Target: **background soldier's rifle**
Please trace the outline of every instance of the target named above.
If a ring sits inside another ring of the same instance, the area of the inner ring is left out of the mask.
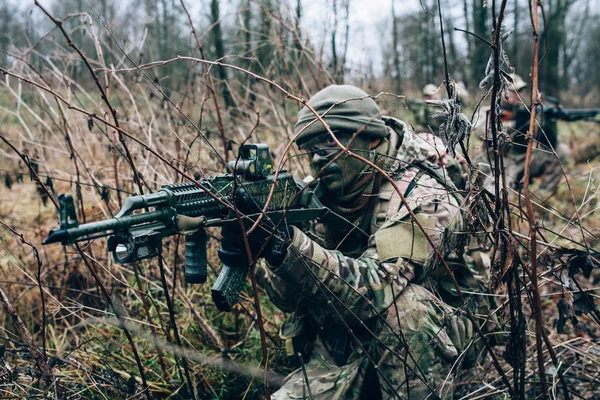
[[[544,118],[567,121],[570,122],[583,120],[588,121],[593,121],[600,122],[600,121],[594,118],[600,113],[600,109],[564,109],[557,107],[544,107],[543,114]]]
[[[302,190],[303,184],[295,180],[293,175],[281,170],[277,177],[273,174],[273,165],[267,144],[247,144],[240,147],[238,159],[227,164],[231,173],[210,177],[199,182],[208,190],[201,189],[195,182],[180,183],[164,185],[159,192],[129,197],[125,200],[119,213],[111,219],[79,225],[71,195],[60,195],[60,228],[53,229],[42,244],[59,243],[66,245],[108,236],[108,248],[117,263],[128,263],[160,255],[162,250],[162,238],[178,234],[185,234],[185,282],[192,284],[205,282],[207,278],[206,246],[207,238],[205,228],[239,223],[233,208],[235,192],[242,187],[257,205],[265,205],[272,187],[275,191],[263,218],[275,227],[280,223],[294,223],[321,218],[348,222],[322,205],[311,190]],[[247,267],[224,265],[212,289],[212,297],[220,311],[230,311],[237,301],[248,271]],[[241,217],[254,222],[261,213]]]
[[[545,100],[555,105],[553,106],[537,106],[536,115],[542,116],[542,121],[543,133],[538,131],[535,136],[536,140],[542,145],[554,148],[558,145],[558,133],[556,121],[560,120],[568,122],[583,121],[600,122],[596,117],[600,114],[600,109],[562,109],[556,99],[550,97]],[[520,106],[512,106],[504,110],[501,115],[503,122],[514,120],[514,129],[513,142],[522,144],[521,149],[524,149],[526,144],[526,132],[529,125],[530,111],[524,107]]]
[[[558,120],[570,122],[585,120],[586,121],[600,122],[600,120],[596,119],[595,117],[600,114],[600,109],[565,109],[561,107],[558,99],[550,96],[546,97],[547,102],[554,106],[537,106],[536,113],[538,115],[542,115],[545,120]],[[506,121],[513,119],[516,121],[529,121],[530,112],[525,107],[516,107],[516,109],[503,111],[502,116],[503,120]]]

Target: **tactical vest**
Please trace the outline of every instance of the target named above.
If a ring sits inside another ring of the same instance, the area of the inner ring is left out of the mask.
[[[482,248],[476,238],[472,235],[449,235],[444,236],[442,243],[438,249],[455,276],[461,288],[470,292],[484,290],[489,283],[490,260],[485,248]],[[437,267],[429,267],[428,277],[435,285],[434,291],[439,293],[445,302],[455,307],[461,306],[460,301],[453,283],[446,270],[436,257],[431,255],[427,250],[427,241],[424,235],[418,228],[411,227],[403,231],[396,231],[393,239],[395,243],[383,244],[378,243],[378,252],[382,260],[397,257],[432,263]],[[419,205],[410,197],[412,190],[417,186],[420,179],[425,176],[433,177],[456,201],[460,206],[464,201],[464,197],[444,169],[423,161],[414,161],[412,166],[406,169],[401,178],[394,182],[406,200],[411,210]],[[402,201],[393,185],[388,180],[380,190],[378,207],[373,217],[371,232],[377,232],[387,223],[394,220],[398,221],[409,217],[409,210],[403,206]],[[460,217],[450,229],[455,232],[468,232],[464,208],[460,208]],[[398,246],[399,243],[410,243],[412,240],[413,246]],[[387,252],[386,248],[393,249],[393,254]],[[453,249],[462,248],[458,252]]]

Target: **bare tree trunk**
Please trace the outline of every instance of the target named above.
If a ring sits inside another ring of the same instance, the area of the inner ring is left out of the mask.
[[[215,25],[212,31],[213,41],[215,49],[215,56],[217,60],[222,60],[225,56],[223,37],[220,23],[219,0],[211,0],[211,23]],[[236,106],[230,92],[227,84],[228,80],[228,74],[226,69],[218,65],[217,70],[220,81],[221,88],[226,108],[230,108]]]
[[[394,73],[396,93],[402,93],[402,85],[401,66],[399,46],[399,42],[398,21],[396,17],[395,8],[395,0],[392,0],[391,4],[392,8],[392,17],[393,53],[393,57]]]
[[[336,38],[338,26],[337,0],[333,0],[333,6],[334,22],[331,34],[332,58],[331,67],[333,76],[337,84],[338,70],[338,64],[337,47]]]
[[[168,6],[166,0],[161,0],[162,12],[162,22],[160,27],[159,52],[160,59],[164,60],[168,59],[167,52],[168,54],[168,47],[171,41],[169,36],[170,32],[169,19],[167,13],[167,8]],[[165,66],[166,68],[166,75],[169,76],[172,74],[172,68],[171,64]]]
[[[467,0],[463,0],[463,11],[465,19],[465,27],[466,31],[470,31],[469,12],[468,2]],[[470,35],[466,35],[467,44],[467,48],[468,54],[471,54],[472,40],[473,40]]]
[[[302,5],[301,0],[297,0],[296,9],[296,14],[295,18],[296,18],[295,24],[296,28],[296,33],[295,48],[297,52],[296,60],[300,60],[302,49],[302,31],[300,26],[302,17]]]
[[[519,40],[518,42],[519,32],[519,27],[522,22],[520,19],[519,1],[515,0],[514,5],[514,31],[511,38],[513,43],[512,50],[512,54],[511,59],[514,61],[518,60]]]
[[[349,12],[350,0],[345,0],[345,25],[344,44],[343,57],[342,55],[340,70],[340,77],[337,81],[338,85],[344,83],[346,58],[347,54],[349,38]]]
[[[428,82],[427,69],[428,71],[428,50],[426,30],[427,30],[427,14],[425,13],[419,18],[418,29],[417,34],[419,38],[418,43],[418,47],[420,47],[420,51],[417,51],[416,55],[417,65],[415,69],[415,80],[418,87],[421,87]]]
[[[440,54],[438,45],[439,41],[439,36],[434,19],[434,13],[436,9],[436,0],[431,0],[431,4],[427,4],[428,8],[423,14],[421,29],[422,38],[423,38],[424,59],[422,64],[425,69],[424,74],[424,81],[419,83],[421,87],[426,84],[433,83],[436,79],[439,67]]]
[[[266,0],[262,6],[261,13],[261,20],[259,46],[256,52],[257,58],[263,73],[268,75],[269,68],[272,61],[273,49],[273,45],[271,41],[272,19],[271,13],[273,9],[273,6],[270,0]]]
[[[584,36],[584,31],[589,28],[590,6],[589,0],[587,0],[579,21],[574,21],[573,26],[579,27],[572,37],[574,39],[567,41],[565,37],[565,42],[562,47],[562,54],[563,66],[560,80],[564,82],[568,82],[572,72],[572,63],[576,60],[579,49],[583,41],[581,40]]]
[[[472,51],[470,54],[471,68],[471,82],[479,82],[484,73],[488,58],[489,50],[486,43],[479,40],[474,40],[471,47]],[[473,25],[474,33],[484,38],[488,38],[490,33],[489,31],[487,13],[487,9],[483,7],[483,0],[473,0],[472,12],[473,14]]]
[[[561,56],[561,52],[566,43],[566,19],[570,9],[577,0],[557,0],[555,1],[548,1],[547,5],[544,9],[546,17],[546,21],[544,33],[540,39],[540,54],[545,56],[540,66],[539,86],[541,91],[554,97],[559,97],[562,90],[567,88],[567,82],[562,79],[561,70],[564,70],[565,65],[565,61]]]
[[[435,82],[437,77],[438,72],[440,65],[439,63],[441,51],[438,47],[439,39],[439,28],[436,28],[436,23],[434,18],[437,8],[436,3],[437,5],[437,0],[431,0],[430,10],[434,13],[430,15],[428,19],[428,28],[427,32],[430,51],[429,57],[431,66],[431,70],[429,82]]]
[[[448,62],[450,71],[454,71],[455,74],[459,76],[462,80],[466,79],[463,69],[455,70],[454,66],[455,67],[458,59],[457,50],[454,38],[454,23],[452,18],[448,18],[447,22],[448,26],[446,33],[448,37]]]
[[[252,43],[253,37],[251,25],[252,21],[251,0],[240,0],[239,7],[239,12],[241,16],[242,23],[241,30],[239,34],[239,39],[242,44],[242,50],[243,58],[239,61],[243,67],[248,70],[252,70],[253,64],[255,64],[253,50]],[[252,109],[256,99],[253,90],[253,86],[254,80],[249,75],[241,74],[238,79],[246,81],[246,85],[240,85],[240,92],[242,96],[244,96],[249,108]]]

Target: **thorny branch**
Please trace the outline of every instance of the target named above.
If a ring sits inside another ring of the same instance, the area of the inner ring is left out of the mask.
[[[386,176],[400,197],[403,204],[418,227],[422,231],[435,252],[436,257],[444,267],[451,278],[459,296],[464,303],[464,298],[461,290],[455,278],[453,273],[422,224],[418,220],[395,182],[388,177],[382,169],[371,162],[353,152],[340,143],[319,114],[308,105],[307,101],[292,94],[275,82],[237,66],[223,63],[189,57],[178,56],[177,58],[165,61],[151,63],[134,69],[154,67],[178,60],[187,60],[214,65],[222,66],[234,69],[249,75],[254,78],[264,82],[282,92],[288,97],[305,106],[316,116],[317,122],[323,125],[336,142],[337,146],[344,150],[339,155],[345,155],[356,158],[369,165],[373,168]],[[508,381],[488,341],[471,313],[467,309],[467,315],[492,357],[495,366],[509,388]],[[119,127],[114,126],[119,132],[129,137],[145,147],[159,158],[166,162],[162,157],[138,139],[128,134]],[[95,115],[90,115],[90,113],[80,108],[70,105],[69,107],[85,113],[94,118],[108,124],[109,126],[113,125]],[[33,84],[45,90],[49,90],[36,82],[29,81]],[[0,68],[5,73],[17,77],[17,75],[9,71]],[[283,154],[284,158],[291,145],[291,141],[287,146]],[[52,94],[62,99],[57,93]],[[196,183],[202,188],[203,186],[198,182]],[[219,198],[218,202],[223,202]],[[20,77],[20,79],[28,80]]]
[[[228,162],[228,144],[221,114],[221,109],[218,100],[218,98],[214,83],[210,69],[207,69],[206,73],[208,85],[206,86],[210,89],[215,107],[215,111],[217,115],[218,123],[223,147],[224,161]],[[196,44],[202,58],[206,59],[203,46],[194,27],[192,19],[187,9],[183,0],[179,0],[188,18],[188,21],[195,39],[196,40]]]
[[[104,102],[108,108],[114,121],[114,124],[118,129],[119,125],[117,110],[112,105],[107,94],[99,81],[98,77],[89,63],[88,59],[79,48],[74,43],[62,25],[62,21],[54,17],[42,6],[35,0],[34,2],[36,6],[40,8],[45,15],[57,26],[67,40],[67,45],[75,50],[83,61],[93,78]],[[121,134],[119,132],[119,139],[126,153],[126,157],[128,161],[134,177],[134,182],[137,183],[140,194],[144,193],[141,176],[137,171],[128,147],[125,142]],[[116,187],[119,188],[118,175],[116,168],[116,160],[115,163],[115,173]],[[117,192],[119,197],[119,206],[121,206],[120,192]],[[115,158],[117,153],[113,153]]]
[[[340,153],[340,156],[344,154],[359,159],[385,175],[385,172],[369,161],[353,153],[338,141],[330,130],[329,126],[325,123],[321,116],[307,104],[306,100],[297,97],[286,90],[276,83],[259,75],[233,65],[190,57],[185,57],[179,56],[175,59],[152,63],[137,67],[140,68],[149,68],[168,63],[177,60],[189,60],[212,65],[224,66],[230,68],[243,72],[276,88],[290,98],[306,106],[316,117],[319,123],[323,125],[335,139],[338,146],[345,150]],[[462,293],[450,269],[425,229],[416,218],[406,200],[397,185],[388,177],[394,188],[401,198],[404,206],[409,212],[416,224],[424,233],[430,244],[435,250],[436,256],[445,267],[452,279],[456,289],[463,302]],[[494,363],[499,372],[503,375],[502,369],[483,333],[472,315],[468,313],[469,318],[493,357]],[[284,157],[291,145],[290,141],[283,154]],[[509,382],[504,375],[505,383]]]
[[[138,70],[164,98],[175,108],[203,139],[219,160],[225,167],[227,164],[225,158],[219,153],[205,134],[182,110],[180,106],[171,99],[167,94],[155,81],[145,74],[144,70],[135,62],[131,59],[127,53],[121,46],[112,33],[109,27],[103,21],[105,28],[111,37],[112,37],[115,44],[119,49],[127,60],[135,67],[131,70]],[[110,72],[116,72],[119,70],[110,69]],[[103,70],[102,68],[95,70]],[[199,43],[202,43],[201,38]]]
[[[40,351],[29,331],[27,329],[24,323],[12,305],[5,292],[0,287],[0,299],[7,313],[11,318],[15,327],[19,333],[21,339],[27,346],[36,363],[37,367],[42,372],[43,377],[47,384],[51,383],[53,379],[53,374],[52,370],[47,363],[46,360],[45,354]]]
[[[3,132],[0,132],[0,138],[18,155],[28,168],[32,177],[40,187],[52,201],[56,209],[59,210],[59,205],[54,197],[51,192],[41,180],[36,170],[32,167],[29,159],[26,155],[21,152],[5,138]]]
[[[96,269],[88,260],[89,255],[84,252],[78,244],[75,244],[75,247],[94,279],[104,296],[108,304],[115,312],[117,314],[119,309],[115,305],[109,292],[97,273]],[[151,398],[145,372],[137,348],[129,331],[125,324],[120,324],[120,326],[126,336],[133,353],[142,382],[142,391],[149,400]],[[118,321],[122,321],[121,317]]]
[[[537,267],[537,245],[534,213],[530,195],[530,180],[531,158],[536,127],[535,121],[536,115],[536,109],[539,104],[538,79],[538,0],[531,0],[532,6],[530,6],[532,22],[533,50],[531,104],[531,110],[528,134],[528,141],[526,157],[524,177],[524,191],[526,208],[529,220],[531,244],[530,263],[530,277],[532,284],[532,294],[534,301],[534,310],[536,326],[536,342],[539,378],[541,383],[543,399],[548,397],[548,388],[546,380],[545,368],[542,344],[543,326],[541,314],[541,304],[537,280],[538,276]],[[564,393],[568,397],[568,390]]]

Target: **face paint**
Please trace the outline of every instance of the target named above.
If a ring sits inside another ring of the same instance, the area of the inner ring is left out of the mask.
[[[300,149],[307,152],[310,158],[310,162],[311,172],[314,177],[319,178],[329,192],[338,195],[350,186],[365,167],[365,163],[362,161],[344,154],[329,164],[342,150],[327,132],[303,144]],[[368,157],[369,149],[371,142],[370,138],[355,136],[343,133],[336,133],[337,139],[352,152],[363,157]]]

